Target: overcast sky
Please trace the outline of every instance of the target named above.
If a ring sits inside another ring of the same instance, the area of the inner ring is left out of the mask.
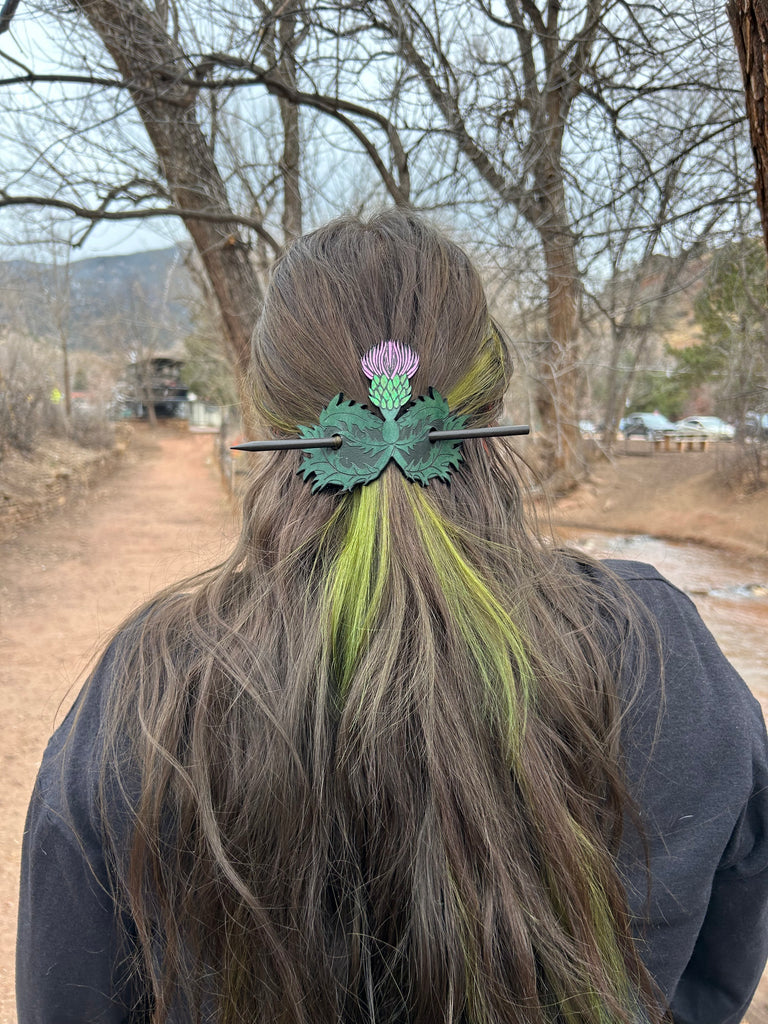
[[[40,73],[54,73],[60,68],[55,56],[62,46],[54,37],[56,21],[31,10],[22,0],[13,18],[10,29],[0,36],[0,72],[11,74],[21,69],[3,58],[10,58]],[[83,245],[73,253],[73,259],[107,255],[119,255],[167,247],[188,237],[180,222],[159,218],[154,221],[103,222],[95,226]],[[33,246],[6,246],[0,237],[0,259],[35,258],[37,254]],[[13,208],[12,215],[18,223],[25,218],[25,207]],[[7,90],[16,89],[20,95],[26,91],[23,85],[7,87]],[[79,221],[78,226],[83,227],[85,222]]]

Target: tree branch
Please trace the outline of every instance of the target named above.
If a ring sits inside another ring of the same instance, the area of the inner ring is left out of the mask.
[[[129,88],[128,83],[115,78],[109,78],[92,75],[63,75],[58,73],[52,74],[40,74],[29,71],[27,73],[7,78],[0,79],[0,87],[9,87],[17,85],[58,84],[77,84],[92,85],[104,88],[110,88],[125,89]]]
[[[316,109],[338,120],[362,145],[375,167],[392,198],[399,204],[407,204],[410,200],[410,178],[407,155],[396,127],[386,115],[357,103],[335,96],[301,91],[274,68],[260,68],[248,61],[225,54],[213,53],[203,57],[192,76],[174,80],[186,86],[200,88],[230,88],[245,85],[263,85],[271,94],[297,105]],[[381,159],[376,146],[349,117],[357,117],[377,125],[386,134],[398,176],[396,182]],[[204,68],[212,66],[248,71],[252,77],[215,79],[196,77]]]
[[[414,44],[402,19],[400,12],[394,4],[388,3],[388,9],[393,20],[392,24],[377,22],[377,27],[390,35],[398,47],[406,62],[420,77],[433,101],[445,119],[450,133],[464,156],[469,160],[481,177],[501,198],[519,207],[525,200],[525,192],[512,186],[497,169],[469,131],[454,97],[443,89],[432,74],[428,65]]]
[[[515,32],[517,36],[523,70],[524,88],[524,98],[530,102],[539,99],[536,65],[533,50],[533,42],[530,30],[525,27],[523,16],[517,4],[517,0],[507,0],[506,6]],[[534,17],[534,24],[541,38],[547,34],[540,15],[535,6],[529,3],[528,8],[533,7]]]
[[[159,217],[175,217],[185,222],[202,221],[211,223],[234,224],[251,229],[272,248],[275,256],[279,256],[284,248],[264,227],[260,220],[230,212],[220,213],[198,209],[191,211],[172,205],[160,207],[131,210],[110,210],[104,207],[88,208],[60,198],[30,195],[12,195],[0,188],[0,207],[28,206],[64,210],[79,218],[93,222],[104,221],[116,221],[141,220]],[[228,238],[222,244],[236,244]]]
[[[342,98],[302,91],[284,79],[276,69],[261,69],[244,60],[239,60],[228,55],[211,54],[199,61],[192,76],[176,74],[166,66],[157,69],[154,76],[156,81],[193,91],[233,89],[257,85],[262,86],[271,94],[294,105],[314,108],[337,120],[358,140],[376,169],[386,189],[398,205],[407,205],[410,201],[410,175],[407,154],[394,124],[382,113]],[[0,88],[16,85],[59,84],[89,85],[130,91],[133,96],[148,99],[162,98],[163,103],[185,109],[191,105],[188,96],[161,95],[159,89],[121,79],[90,75],[39,74],[30,72],[0,80]],[[398,180],[392,176],[381,158],[377,146],[350,117],[358,117],[377,125],[384,131],[391,149]],[[250,71],[248,76],[215,78],[202,77],[202,73],[213,66],[213,62],[219,66]]]
[[[20,0],[6,0],[0,12],[0,35],[9,29],[12,19],[19,4]]]

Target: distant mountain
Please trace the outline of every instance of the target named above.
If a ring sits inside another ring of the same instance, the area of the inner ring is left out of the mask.
[[[0,326],[38,338],[48,338],[56,344],[64,324],[71,350],[84,349],[102,352],[173,349],[189,333],[191,322],[190,311],[196,288],[184,263],[184,251],[180,246],[124,256],[96,257],[56,266],[22,260],[0,261]]]

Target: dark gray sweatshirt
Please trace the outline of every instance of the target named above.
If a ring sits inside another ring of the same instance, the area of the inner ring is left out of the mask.
[[[621,576],[659,622],[666,689],[661,703],[661,665],[652,651],[640,692],[625,720],[624,737],[630,787],[641,811],[650,857],[650,891],[642,848],[628,828],[620,865],[645,963],[671,1005],[677,1024],[735,1024],[745,1014],[768,957],[768,740],[760,707],[717,646],[689,599],[648,565],[610,561],[609,567]],[[125,1024],[149,1020],[146,997],[125,974],[126,950],[118,947],[120,935],[131,937],[131,921],[119,922],[105,863],[97,799],[99,721],[104,693],[110,684],[109,655],[77,704],[49,742],[32,796],[24,838],[17,950],[18,1024]],[[66,758],[60,753],[69,739]]]

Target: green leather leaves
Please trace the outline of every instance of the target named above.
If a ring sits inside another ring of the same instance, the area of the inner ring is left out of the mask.
[[[382,436],[384,421],[363,406],[351,401],[346,401],[340,393],[320,413],[318,426],[299,427],[300,436],[308,438],[340,436],[343,444],[337,449],[326,448],[306,450],[299,471],[307,481],[314,473],[313,492],[328,486],[338,486],[348,491],[358,484],[368,483],[380,475],[392,455]]]
[[[447,482],[450,478],[450,471],[458,466],[461,461],[461,441],[448,440],[432,442],[428,437],[430,430],[459,430],[466,424],[467,416],[455,416],[450,413],[447,401],[431,388],[429,394],[418,398],[414,403],[395,423],[399,426],[400,436],[393,449],[392,456],[408,478],[426,486],[430,479],[436,477]]]
[[[449,481],[451,472],[461,461],[461,440],[429,441],[429,431],[460,429],[465,425],[466,417],[452,415],[444,398],[430,388],[429,394],[420,397],[395,420],[390,413],[384,421],[363,405],[345,400],[340,393],[320,412],[318,425],[299,428],[301,437],[316,438],[339,436],[342,441],[340,447],[305,450],[299,472],[307,480],[314,476],[312,490],[317,491],[328,486],[338,486],[344,491],[376,479],[392,459],[396,462],[407,478],[425,485],[434,477]]]

